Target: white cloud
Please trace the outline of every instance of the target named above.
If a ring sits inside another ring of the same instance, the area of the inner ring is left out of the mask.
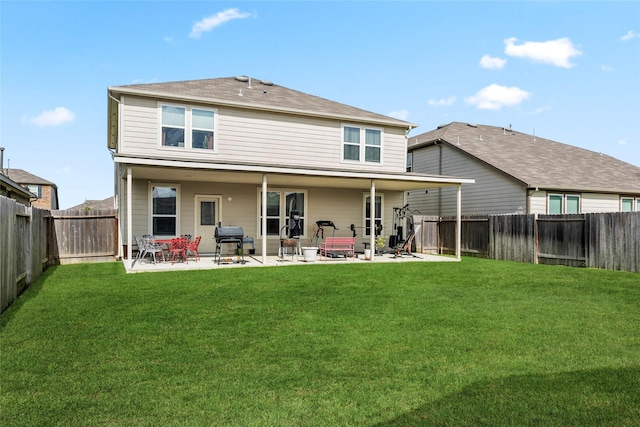
[[[492,84],[482,89],[473,96],[465,98],[466,104],[475,105],[478,109],[499,110],[504,106],[513,106],[519,104],[530,97],[530,93],[517,87],[507,87],[494,84]]]
[[[601,70],[605,72],[611,72],[613,71],[613,67],[607,64],[603,64],[602,66],[601,64]]]
[[[514,37],[504,40],[505,46],[505,54],[516,57],[528,58],[535,62],[545,63],[564,68],[570,68],[574,66],[570,61],[571,58],[582,54],[582,52],[576,49],[568,38],[563,38],[542,42],[525,42],[519,45],[516,45],[517,38]]]
[[[453,105],[456,99],[455,95],[450,97],[437,100],[430,99],[428,102],[429,105],[434,106],[449,106]]]
[[[243,19],[252,15],[249,13],[241,12],[235,8],[231,8],[205,18],[195,23],[188,37],[198,39],[203,33],[208,32],[221,25],[229,21],[236,19]]]
[[[627,145],[627,141],[622,139],[620,141],[619,139],[617,143],[622,146]]]
[[[635,39],[640,38],[640,33],[637,32],[633,30],[630,30],[623,36],[621,38],[622,41],[630,41]]]
[[[61,124],[72,122],[75,120],[75,116],[73,112],[64,107],[58,107],[53,110],[45,111],[44,110],[41,114],[34,118],[27,118],[23,119],[23,122],[27,121],[41,127],[63,125]]]
[[[487,69],[502,69],[505,65],[508,60],[496,57],[492,57],[488,55],[483,55],[480,61],[480,66]]]
[[[173,38],[169,36],[165,37],[163,39],[166,43],[170,43],[169,44],[173,42]]]
[[[399,110],[397,111],[393,111],[387,114],[389,116],[397,119],[406,121],[409,115],[409,111],[407,110]]]

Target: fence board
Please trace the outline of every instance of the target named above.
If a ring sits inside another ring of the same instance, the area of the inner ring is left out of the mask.
[[[104,261],[114,260],[117,250],[117,218],[115,210],[69,211],[55,211],[61,218],[55,219],[50,211],[28,207],[4,196],[0,196],[0,312],[4,311],[17,297],[23,290],[40,277],[46,267],[58,262],[62,263]]]
[[[586,214],[585,221],[585,227],[587,238],[587,265],[594,268],[640,272],[640,212],[626,212],[624,213]]]
[[[61,264],[75,263],[79,262],[106,261],[112,260],[117,253],[117,219],[116,210],[111,209],[103,210],[55,210],[51,212],[55,227],[57,256]]]
[[[568,214],[566,215],[540,215],[538,218],[537,236],[538,246],[538,262],[542,264],[563,265],[579,267],[587,267],[586,256],[585,225],[585,216],[582,214]]]
[[[535,230],[536,228],[535,215],[494,215],[489,217],[489,243],[491,258],[511,261],[535,263]]]

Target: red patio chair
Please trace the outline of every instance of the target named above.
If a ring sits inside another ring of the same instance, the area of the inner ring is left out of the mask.
[[[177,257],[185,262],[188,262],[186,253],[187,249],[187,239],[182,237],[180,238],[173,238],[169,244],[168,255],[171,259],[173,265],[176,257]]]
[[[198,253],[198,249],[201,238],[201,236],[197,236],[194,241],[188,241],[187,243],[186,250],[187,254],[191,254],[194,258],[195,261],[198,261],[200,258]]]

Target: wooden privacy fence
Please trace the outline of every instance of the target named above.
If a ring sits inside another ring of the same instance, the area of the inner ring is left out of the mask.
[[[49,212],[42,210],[28,207],[0,195],[0,312],[4,311],[27,286],[41,276],[44,270],[52,261],[50,254],[51,229]]]
[[[117,253],[117,218],[115,210],[48,211],[26,206],[4,196],[0,196],[0,312],[4,311],[17,297],[25,289],[39,277],[48,266],[77,262],[104,261],[114,260]]]
[[[112,261],[117,254],[118,235],[117,230],[117,211],[114,209],[90,210],[52,210],[51,215],[55,228],[56,243],[54,257],[62,264],[85,262],[93,262]]]
[[[462,218],[461,249],[463,255],[531,263],[552,264],[640,272],[640,212],[626,212],[622,213],[601,213],[566,215],[502,215],[468,216]],[[418,252],[431,253],[451,254],[455,253],[456,217],[414,216],[414,223],[420,228],[420,239],[416,239]]]

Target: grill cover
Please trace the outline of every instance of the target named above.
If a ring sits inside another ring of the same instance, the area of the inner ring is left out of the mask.
[[[215,240],[224,239],[238,239],[242,240],[244,236],[244,232],[242,227],[236,226],[217,226],[215,230]]]

